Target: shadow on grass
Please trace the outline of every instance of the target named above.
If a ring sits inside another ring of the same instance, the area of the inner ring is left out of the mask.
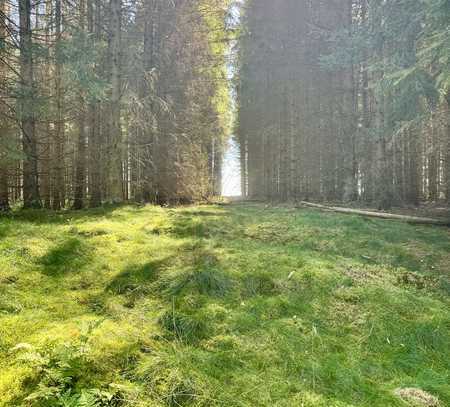
[[[89,262],[91,259],[91,255],[88,251],[88,245],[83,241],[77,238],[69,238],[51,249],[38,260],[38,264],[43,265],[43,273],[49,276],[56,277],[63,276],[68,273],[81,271]]]
[[[195,217],[221,217],[229,215],[229,213],[225,211],[218,211],[198,210],[184,210],[186,209],[177,211],[177,214],[182,216]]]
[[[212,352],[204,353],[195,366],[205,376],[223,380],[230,375],[238,361],[245,363],[248,371],[263,366],[273,366],[274,370],[268,372],[277,386],[285,386],[284,377],[294,377],[299,383],[298,391],[313,390],[318,397],[316,406],[337,405],[362,405],[396,406],[402,404],[390,393],[390,381],[405,385],[411,381],[417,386],[444,398],[447,390],[448,363],[441,357],[447,353],[446,340],[448,336],[448,318],[442,314],[431,320],[423,320],[427,312],[428,301],[423,295],[416,298],[403,296],[399,299],[397,290],[391,290],[380,296],[377,291],[368,288],[366,292],[370,297],[370,304],[365,298],[355,301],[338,297],[332,281],[315,280],[309,288],[301,284],[298,291],[272,298],[265,295],[245,299],[240,308],[233,310],[233,319],[227,333],[220,332],[214,340],[210,341]],[[278,392],[279,400],[286,400],[290,393]],[[274,387],[265,394],[273,398],[277,392]],[[298,401],[281,405],[300,405]],[[257,405],[254,400],[247,400],[249,405]],[[251,342],[252,346],[240,347],[245,343]],[[374,315],[370,314],[374,306],[377,311]],[[392,315],[404,315],[399,320]],[[220,342],[227,337],[228,343]],[[419,304],[415,310],[415,301]]]
[[[286,212],[272,213],[268,212],[266,216],[261,218],[265,221],[251,224],[245,231],[246,237],[261,243],[280,246],[288,245],[302,251],[308,251],[332,262],[337,256],[369,264],[387,265],[395,268],[400,267],[419,272],[431,272],[438,275],[443,271],[433,266],[446,252],[450,252],[450,237],[444,228],[424,225],[410,225],[405,223],[388,220],[371,219],[362,217],[336,214],[329,214],[308,210],[299,210]],[[253,208],[253,215],[248,208],[249,216],[258,217],[258,208]]]
[[[233,226],[226,221],[226,218],[231,216],[231,213],[227,211],[214,212],[204,211],[196,211],[182,210],[175,213],[170,219],[170,226],[165,230],[171,235],[178,238],[199,238],[208,239],[217,236],[223,237],[223,235],[228,233],[233,230]]]
[[[155,282],[158,277],[161,267],[167,264],[167,258],[151,261],[144,264],[134,264],[128,265],[125,269],[112,279],[112,281],[106,286],[105,291],[117,294],[125,294],[135,292],[141,292],[146,290],[146,285]]]
[[[11,228],[11,224],[6,222],[6,217],[0,217],[0,239],[7,237],[10,232]]]
[[[114,205],[105,205],[99,208],[95,208],[78,211],[73,210],[51,211],[50,210],[22,209],[14,212],[8,217],[16,222],[30,223],[35,225],[56,224],[54,225],[62,224],[66,224],[69,222],[89,221],[96,218],[101,217],[111,218],[117,216],[114,212],[125,207],[129,207],[136,210],[140,208],[138,205],[133,205],[129,204],[125,205]]]

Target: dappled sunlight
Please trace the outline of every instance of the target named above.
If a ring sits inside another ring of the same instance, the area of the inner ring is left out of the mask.
[[[72,365],[82,352],[86,375],[73,377],[83,388],[121,382],[121,389],[137,400],[176,400],[195,405],[232,405],[236,402],[251,405],[287,405],[310,402],[314,405],[397,405],[391,389],[413,381],[447,402],[449,393],[444,377],[448,372],[449,304],[447,271],[439,266],[448,255],[449,235],[444,229],[424,227],[331,214],[324,216],[310,209],[266,208],[262,205],[233,205],[221,206],[198,206],[164,209],[152,206],[115,208],[114,212],[96,212],[97,219],[87,214],[67,225],[63,218],[72,219],[71,212],[62,214],[62,219],[49,230],[45,218],[29,223],[16,222],[16,227],[31,231],[36,245],[44,245],[40,255],[7,249],[18,235],[11,231],[0,244],[0,257],[3,264],[14,263],[16,268],[0,270],[0,337],[1,371],[0,388],[9,400],[17,400],[33,391],[35,380],[50,385],[45,376],[38,376],[22,363],[24,354],[46,355],[52,360],[67,360]],[[378,232],[377,246],[369,243],[374,229]],[[10,351],[20,342],[31,348]],[[65,351],[52,348],[51,343],[67,347]]]

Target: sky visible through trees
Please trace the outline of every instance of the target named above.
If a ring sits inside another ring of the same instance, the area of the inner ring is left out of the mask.
[[[239,150],[238,146],[234,140],[230,139],[225,149],[224,162],[223,175],[222,194],[227,197],[234,196],[241,196],[241,178],[239,158]]]
[[[222,194],[225,196],[242,196],[241,185],[241,176],[239,156],[239,146],[236,142],[236,138],[232,135],[225,147],[225,151],[223,167]],[[230,103],[230,107],[236,115],[237,103],[237,97],[234,82],[237,78],[239,67],[236,53],[238,48],[238,38],[235,41],[231,42],[229,51],[233,58],[227,63],[227,74],[229,81]],[[233,28],[238,29],[241,23],[241,16],[242,8],[246,2],[238,1],[230,5],[230,14],[229,23]]]

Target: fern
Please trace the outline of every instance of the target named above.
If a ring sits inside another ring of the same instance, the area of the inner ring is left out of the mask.
[[[106,391],[98,388],[84,389],[78,389],[79,381],[89,369],[89,361],[88,357],[89,343],[93,331],[102,321],[97,321],[96,323],[90,324],[82,330],[78,344],[65,344],[39,351],[30,344],[22,343],[15,346],[12,351],[19,353],[18,360],[31,367],[38,373],[37,382],[34,388],[25,399],[25,401],[49,407],[115,407],[121,404],[124,389],[118,385],[111,385],[111,391]]]

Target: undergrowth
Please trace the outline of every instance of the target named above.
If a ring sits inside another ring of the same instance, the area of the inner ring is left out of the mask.
[[[396,388],[419,388],[438,398],[443,406],[450,405],[450,279],[450,235],[448,229],[287,208],[269,208],[255,204],[170,208],[126,206],[76,212],[19,211],[0,219],[0,406],[143,406],[405,406]]]

